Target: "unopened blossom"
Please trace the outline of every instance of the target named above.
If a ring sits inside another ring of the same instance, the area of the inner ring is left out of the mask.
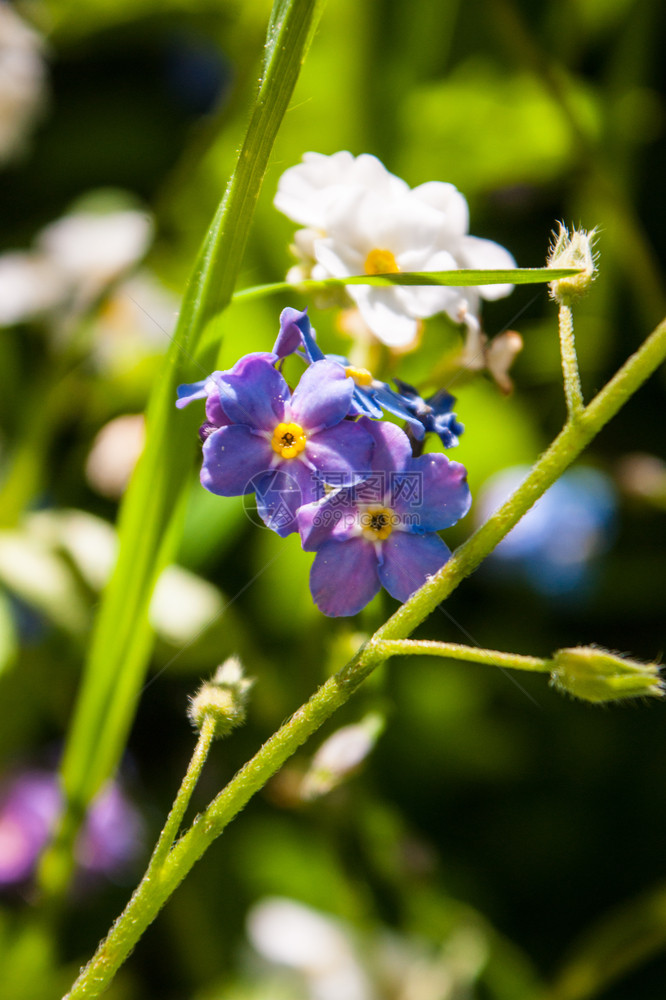
[[[46,70],[44,60],[44,42],[40,35],[21,19],[10,4],[2,2],[0,6],[0,162],[9,160],[23,149],[26,139],[43,109],[46,93]]]
[[[302,164],[289,169],[281,180],[275,202],[279,210],[308,227],[295,233],[295,250],[301,261],[300,275],[292,275],[290,281],[309,276],[318,279],[398,273],[404,271],[440,271],[465,268],[480,269],[509,269],[516,266],[512,255],[497,243],[468,235],[469,220],[466,199],[452,184],[432,181],[410,190],[404,182],[390,174],[377,159],[365,155],[355,159],[347,152],[328,157],[307,153]],[[432,285],[393,285],[387,286],[347,285],[347,295],[355,302],[366,325],[382,342],[399,349],[414,342],[423,319],[445,311],[455,322],[477,323],[481,298],[496,299],[511,292],[510,284],[461,288]]]
[[[340,489],[321,500],[301,507],[297,514],[303,549],[317,552],[311,571],[310,584],[315,604],[328,616],[344,616],[356,614],[384,587],[394,597],[403,602],[444,565],[451,552],[436,532],[452,525],[467,513],[471,500],[464,467],[447,459],[443,454],[429,454],[413,459],[409,438],[395,425],[361,418],[360,422],[375,441],[370,473],[363,482],[353,487]]]
[[[338,364],[323,359],[307,367],[292,395],[284,378],[267,358],[247,356],[243,361],[243,370],[216,374],[221,409],[229,424],[215,428],[206,438],[203,449],[202,486],[214,493],[224,496],[239,496],[256,491],[259,513],[267,524],[283,536],[296,530],[295,514],[298,507],[320,496],[325,482],[353,482],[368,469],[373,441],[367,430],[347,420],[354,384]]]

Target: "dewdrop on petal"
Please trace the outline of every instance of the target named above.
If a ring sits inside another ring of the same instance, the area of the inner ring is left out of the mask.
[[[203,683],[195,695],[190,698],[188,709],[188,717],[196,729],[201,730],[206,719],[211,716],[216,720],[214,738],[221,738],[229,734],[231,730],[245,721],[246,709],[249,691],[255,680],[245,677],[242,665],[237,657],[231,657],[219,666],[211,680]]]
[[[659,665],[652,663],[645,664],[593,646],[563,649],[554,653],[551,683],[560,691],[590,702],[603,702],[635,697],[663,697],[665,692],[664,684],[660,677]]]
[[[549,289],[551,297],[561,302],[585,294],[596,275],[596,260],[598,255],[593,250],[597,234],[595,229],[590,231],[574,229],[570,234],[565,226],[559,223],[559,230],[553,233],[553,239],[546,265],[551,268],[577,268],[580,273],[550,282]]]

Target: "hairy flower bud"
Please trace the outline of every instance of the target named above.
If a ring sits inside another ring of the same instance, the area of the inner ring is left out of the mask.
[[[660,677],[659,665],[652,663],[645,664],[596,647],[590,646],[561,649],[554,654],[551,682],[559,690],[590,702],[602,702],[642,696],[664,697],[664,684]]]
[[[551,296],[560,302],[585,294],[596,275],[596,255],[593,250],[596,237],[596,230],[587,231],[574,229],[571,234],[565,226],[560,223],[558,231],[553,233],[553,238],[546,265],[551,268],[577,268],[579,273],[550,282],[549,288]]]
[[[241,663],[236,657],[231,657],[218,667],[212,679],[203,683],[197,692],[189,699],[188,716],[196,729],[201,730],[205,720],[209,717],[215,718],[215,727],[214,738],[221,738],[227,735],[231,730],[245,721],[246,707],[249,691],[254,681],[245,677]]]

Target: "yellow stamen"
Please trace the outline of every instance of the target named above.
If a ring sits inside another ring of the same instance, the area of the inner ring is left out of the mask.
[[[384,540],[389,537],[397,520],[396,516],[390,508],[375,506],[366,508],[361,514],[360,521],[362,529],[362,534],[365,539],[374,542]]]
[[[304,430],[299,424],[290,422],[290,423],[281,422],[275,428],[271,442],[272,449],[281,457],[287,459],[291,459],[297,456],[305,449],[306,443],[306,435]]]
[[[369,252],[365,260],[364,267],[365,274],[372,275],[387,273],[396,273],[400,270],[393,252],[387,249],[375,248]]]
[[[371,372],[366,369],[353,366],[347,366],[345,369],[345,375],[352,378],[357,385],[362,387],[371,385],[374,380]]]

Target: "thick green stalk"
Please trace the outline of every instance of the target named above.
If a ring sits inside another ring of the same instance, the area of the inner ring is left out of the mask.
[[[623,404],[666,358],[666,323],[665,319],[586,408],[580,420],[568,423],[525,480],[504,505],[472,537],[457,550],[447,564],[383,625],[346,666],[327,681],[262,747],[236,775],[177,842],[157,872],[149,872],[83,972],[64,1000],[98,997],[176,887],[219,834],[288,759],[352,694],[365,678],[393,652],[406,651],[407,644],[394,641],[404,638],[469,574],[568,467],[600,429],[617,413]],[[521,660],[525,669],[541,669],[538,658],[512,657],[512,668]],[[434,649],[430,643],[409,643],[410,648],[421,646],[420,652]],[[507,654],[491,653],[499,658]],[[476,657],[484,651],[474,650]]]

